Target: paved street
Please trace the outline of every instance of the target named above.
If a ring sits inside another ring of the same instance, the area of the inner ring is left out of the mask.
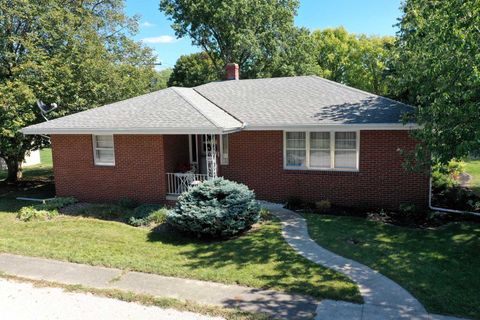
[[[0,313],[2,319],[35,320],[49,319],[76,320],[100,319],[105,320],[137,319],[148,320],[214,320],[223,319],[204,316],[188,312],[182,312],[171,309],[163,309],[151,306],[145,306],[135,303],[130,303],[113,299],[95,296],[91,294],[77,293],[72,293],[66,292],[59,288],[45,288],[35,287],[29,283],[21,283],[4,279],[0,279]]]

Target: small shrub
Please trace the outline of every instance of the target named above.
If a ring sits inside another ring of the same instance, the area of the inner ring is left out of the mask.
[[[473,207],[475,211],[480,211],[480,201],[476,201]]]
[[[267,209],[263,208],[261,208],[259,212],[260,220],[263,221],[267,221],[271,220],[272,216],[271,212]]]
[[[367,212],[367,217],[371,220],[384,222],[388,220],[389,216],[386,211],[383,208],[378,211],[373,211]]]
[[[78,200],[72,197],[58,197],[47,201],[43,204],[35,206],[37,208],[43,210],[57,210],[67,206],[78,202]]]
[[[129,198],[122,198],[118,201],[118,205],[124,208],[131,209],[135,209],[139,204],[136,200]]]
[[[465,172],[465,163],[462,161],[455,160],[451,160],[447,165],[447,171],[449,175],[455,178],[457,177],[461,174]]]
[[[205,235],[215,237],[223,237],[232,236],[248,229],[259,220],[259,206],[255,200],[254,192],[248,189],[245,185],[219,178],[204,182],[197,186],[191,188],[180,196],[177,202],[174,210],[169,211],[167,221],[171,225],[183,231],[192,232],[198,236]]]
[[[299,197],[295,196],[290,196],[287,200],[286,208],[291,209],[297,209],[301,208],[303,204],[303,200]]]
[[[459,183],[451,176],[439,170],[436,170],[432,171],[432,188],[435,193],[443,192],[446,190],[454,188],[459,186]]]
[[[168,211],[166,208],[161,208],[161,209],[151,212],[149,216],[147,218],[149,224],[162,224],[166,222],[167,221]]]
[[[323,213],[329,211],[331,208],[331,202],[328,200],[322,200],[315,203],[315,205],[316,209]]]
[[[146,219],[144,218],[136,218],[132,216],[132,217],[129,218],[127,222],[130,225],[136,227],[145,226],[146,224]]]
[[[119,219],[124,220],[126,216],[131,216],[131,211],[117,205],[107,204],[92,204],[77,211],[77,214],[103,219]]]
[[[59,214],[57,210],[46,210],[40,209],[34,206],[28,206],[30,207],[25,207],[21,208],[17,214],[16,218],[22,221],[26,222],[36,220],[44,220],[51,219]]]
[[[417,210],[415,204],[407,203],[401,203],[399,207],[399,212],[404,215],[408,216],[412,216],[416,214],[417,212]]]
[[[133,217],[138,218],[144,218],[148,217],[151,213],[162,208],[162,206],[161,205],[151,204],[144,204],[135,208],[133,212]]]
[[[155,205],[145,204],[147,205],[142,205],[138,207],[133,211],[133,215],[128,218],[127,223],[133,226],[147,226],[151,224],[161,224],[166,222],[168,210],[165,208],[163,208],[159,205]]]

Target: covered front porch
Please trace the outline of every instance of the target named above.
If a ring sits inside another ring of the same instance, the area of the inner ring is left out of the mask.
[[[189,134],[175,140],[166,144],[168,146],[165,151],[165,161],[167,165],[166,180],[166,194],[167,200],[175,200],[182,193],[186,191],[193,186],[197,185],[207,180],[217,178],[219,174],[219,163],[224,164],[228,163],[228,134]],[[167,141],[170,138],[166,137]]]

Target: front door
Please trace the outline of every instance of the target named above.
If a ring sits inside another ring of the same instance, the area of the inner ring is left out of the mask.
[[[209,143],[211,140],[210,135],[201,135],[200,138],[201,143],[200,144],[200,162],[199,173],[203,174],[207,174],[208,170],[207,169],[207,148],[210,148]]]

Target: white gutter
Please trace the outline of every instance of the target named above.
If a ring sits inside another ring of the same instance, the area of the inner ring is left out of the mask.
[[[20,130],[24,135],[40,135],[63,134],[135,134],[220,134],[224,131],[220,128],[100,128],[45,128],[43,129],[26,127]],[[228,131],[232,129],[224,129]]]
[[[480,217],[480,213],[468,211],[464,211],[451,209],[445,208],[436,207],[432,206],[432,179],[430,176],[429,187],[429,207],[431,210],[443,212],[453,213],[464,214],[468,214]]]
[[[310,130],[315,129],[319,130],[323,129],[344,131],[351,130],[413,130],[420,129],[421,126],[412,123],[404,124],[400,123],[356,124],[328,123],[293,124],[289,123],[289,124],[261,125],[250,125],[245,128],[245,130],[254,131],[270,131],[268,130],[276,131],[281,130],[279,131],[287,130],[291,131],[296,130],[300,131],[305,130]]]

